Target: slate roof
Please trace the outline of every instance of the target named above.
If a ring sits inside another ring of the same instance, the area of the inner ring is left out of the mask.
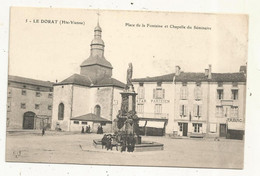
[[[160,76],[153,77],[139,78],[132,79],[132,82],[173,82],[173,78],[175,74],[173,73],[169,74],[168,74]]]
[[[181,72],[180,75],[177,76],[176,77],[174,73],[160,76],[153,77],[139,78],[132,79],[132,82],[173,82],[173,77],[175,76],[175,81],[178,82],[246,82],[246,77],[243,72],[227,73],[212,73],[212,79],[208,79],[206,75],[205,77],[205,73],[191,72]]]
[[[73,74],[73,75],[66,79],[54,85],[61,85],[74,84],[84,86],[91,86],[92,82],[91,79],[85,76],[78,74]]]
[[[125,84],[120,81],[117,80],[113,78],[105,78],[107,79],[102,79],[102,80],[97,82],[97,83],[92,86],[94,87],[109,86],[114,86],[122,88],[125,88]]]
[[[207,78],[204,73],[188,72],[181,72],[180,75],[176,76],[175,79],[176,82],[246,82],[246,77],[243,72],[229,73],[212,73],[212,78],[210,79]]]
[[[98,55],[94,56],[91,55],[89,58],[84,61],[83,62],[80,66],[83,67],[83,66],[98,65],[104,66],[109,68],[113,68],[110,62],[108,61],[103,57],[99,57]]]
[[[54,85],[64,85],[71,84],[84,86],[91,87],[101,87],[116,86],[114,87],[124,88],[125,86],[125,84],[113,78],[105,78],[101,80],[96,83],[93,83],[89,77],[83,75],[77,74],[73,74],[73,75],[66,79]]]
[[[17,76],[8,75],[8,82],[14,82],[26,84],[41,86],[46,87],[51,87],[49,88],[53,87],[53,85],[54,83],[49,81],[45,81],[39,80],[28,78]]]
[[[108,120],[102,117],[100,117],[92,113],[90,113],[80,116],[72,118],[70,119],[72,120],[87,121],[97,122],[101,122],[112,123],[112,121],[110,120]]]

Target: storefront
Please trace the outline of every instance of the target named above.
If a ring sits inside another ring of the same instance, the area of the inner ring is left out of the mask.
[[[244,138],[244,125],[245,125],[242,119],[234,118],[231,118],[227,119],[227,139],[234,139],[243,140]]]
[[[165,134],[165,128],[167,121],[167,119],[152,119],[144,118],[140,118],[139,123],[139,125],[140,135],[153,136],[164,136]]]

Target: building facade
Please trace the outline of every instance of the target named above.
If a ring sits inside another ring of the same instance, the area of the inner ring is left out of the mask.
[[[7,110],[7,130],[18,129],[41,129],[44,127],[50,127],[52,111],[53,87],[53,83],[47,81],[43,81],[26,78],[22,77],[8,75],[8,87]]]
[[[101,36],[102,30],[98,24],[94,30],[94,38],[91,43],[90,56],[79,66],[81,67],[80,74],[75,74],[64,80],[54,85],[54,89],[52,121],[52,129],[57,129],[67,131],[80,131],[88,126],[91,130],[91,132],[96,132],[99,125],[102,125],[104,132],[112,132],[112,121],[115,119],[121,104],[121,96],[120,94],[125,86],[125,84],[111,77],[113,68],[110,62],[105,59],[104,54],[104,49],[105,45]]]
[[[173,125],[168,125],[173,123],[171,116],[174,114],[174,86],[173,82],[174,74],[165,75],[156,77],[145,78],[133,79],[132,81],[135,88],[137,92],[136,104],[136,108],[137,114],[140,119],[139,126],[144,129],[143,132],[144,135],[163,135],[166,133],[171,133],[173,130]]]
[[[162,119],[166,117],[167,120],[164,127],[165,132],[176,136],[199,137],[210,137],[243,138],[245,117],[246,78],[246,67],[242,65],[238,73],[212,73],[211,64],[207,70],[206,68],[204,73],[186,72],[181,71],[180,67],[176,65],[176,71],[172,74],[155,77],[142,78],[133,80],[138,90],[141,90],[142,97],[147,97],[151,98],[152,94],[154,99],[148,100],[137,99],[137,109],[140,117],[153,118],[158,118]],[[157,86],[160,85],[163,90],[161,96],[156,96],[156,91],[161,89]],[[150,105],[155,102],[154,106]],[[140,108],[138,111],[138,105],[139,104]],[[164,115],[165,112],[167,116]]]

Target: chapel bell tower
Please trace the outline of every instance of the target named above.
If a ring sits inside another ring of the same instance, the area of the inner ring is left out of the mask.
[[[112,77],[112,70],[113,68],[110,62],[105,59],[104,54],[104,49],[105,45],[104,42],[101,37],[102,35],[102,30],[100,26],[98,21],[97,25],[94,30],[94,38],[90,44],[91,48],[90,54],[89,58],[84,61],[80,66],[81,67],[80,74],[85,76],[89,77],[94,84],[103,79]]]

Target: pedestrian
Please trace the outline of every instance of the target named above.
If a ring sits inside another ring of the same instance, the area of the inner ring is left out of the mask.
[[[100,134],[103,134],[103,129],[101,125],[100,128]]]
[[[43,126],[42,132],[42,136],[45,135],[45,128]]]
[[[105,134],[102,139],[101,141],[102,145],[102,149],[103,149],[104,145],[106,149],[107,139],[108,141],[107,136],[106,134]]]
[[[84,126],[82,126],[81,134],[82,133],[84,133]]]
[[[89,124],[88,129],[88,133],[90,133],[91,128]]]
[[[121,152],[122,152],[126,151],[127,143],[127,139],[125,134],[122,134],[121,139]]]
[[[85,133],[88,133],[88,129],[89,130],[87,125],[86,127],[86,129]]]

